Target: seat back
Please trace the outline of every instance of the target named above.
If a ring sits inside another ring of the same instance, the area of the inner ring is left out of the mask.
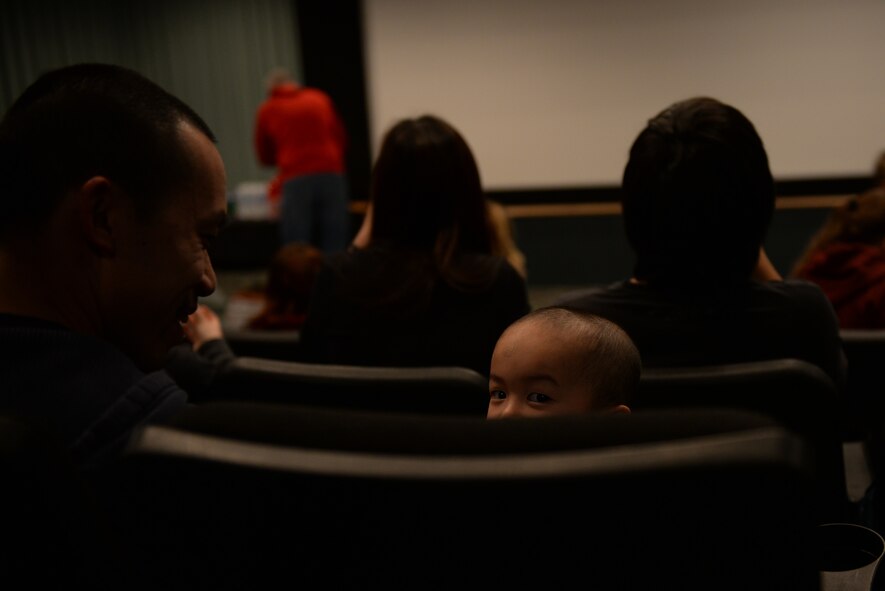
[[[27,581],[29,586],[36,588],[62,588],[82,586],[92,589],[112,589],[119,581],[119,576],[125,569],[126,558],[106,522],[91,488],[83,477],[54,429],[36,420],[6,413],[0,415],[0,470],[3,476],[0,491],[0,571],[7,586],[15,586],[14,581]]]
[[[300,331],[294,330],[264,330],[238,329],[238,330],[225,330],[225,339],[233,352],[238,356],[287,361],[297,361],[301,355],[300,342]]]
[[[488,404],[488,380],[473,369],[457,367],[372,367],[316,364],[241,357],[224,368],[216,377],[208,397],[214,400],[234,400],[282,403],[326,407],[433,414],[486,416]]]
[[[258,588],[281,580],[308,588],[451,588],[522,585],[702,589],[818,589],[818,578],[806,542],[811,527],[809,466],[805,442],[765,417],[728,411],[666,412],[630,416],[571,417],[493,421],[463,417],[435,417],[227,403],[191,409],[169,427],[150,427],[141,432],[105,484],[124,529],[134,533],[128,547],[145,558],[144,578],[161,587],[169,582]]]
[[[885,329],[876,330],[842,329],[840,333],[846,358],[848,363],[846,389],[847,416],[849,431],[853,440],[863,440],[872,432],[880,430],[885,419],[885,370],[882,365],[885,360]]]
[[[885,359],[885,329],[876,330],[842,329],[840,333],[847,362],[847,372],[846,393],[850,431],[853,439],[862,442],[862,449],[874,483],[878,483],[885,471],[885,368],[882,363]],[[868,491],[868,497],[872,506],[869,512],[875,525],[878,529],[884,523],[881,496]]]
[[[773,418],[809,441],[812,447],[816,465],[820,520],[839,521],[848,519],[851,510],[847,492],[840,419],[841,400],[831,379],[818,366],[794,358],[762,361],[710,366],[644,369],[633,406],[635,410],[693,408],[735,408],[762,413]]]

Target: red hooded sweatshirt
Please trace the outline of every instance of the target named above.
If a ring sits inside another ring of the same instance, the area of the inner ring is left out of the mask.
[[[330,98],[320,90],[288,83],[275,86],[269,98],[259,107],[256,119],[254,142],[259,161],[265,165],[278,167],[278,174],[271,184],[271,196],[278,199],[281,184],[294,177],[312,174],[345,172],[344,154],[346,146],[345,130]]]

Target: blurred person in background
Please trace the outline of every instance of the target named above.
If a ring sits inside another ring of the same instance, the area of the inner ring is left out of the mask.
[[[270,183],[269,194],[272,205],[277,203],[282,243],[301,242],[313,244],[325,252],[344,250],[350,238],[349,191],[345,175],[345,154],[347,139],[344,126],[330,97],[322,90],[298,85],[287,70],[275,67],[267,76],[267,97],[257,111],[254,135],[254,145],[259,160],[263,165],[276,167],[277,175]]]
[[[885,329],[885,186],[875,188],[850,198],[831,212],[824,224],[812,238],[791,273],[794,277],[805,279],[819,285],[833,305],[842,329]]]
[[[500,251],[480,179],[479,170],[470,147],[458,131],[439,117],[429,115],[400,121],[387,131],[372,173],[370,208],[358,244],[346,252],[326,257],[316,285],[307,318],[301,333],[303,351],[314,361],[341,364],[402,366],[439,365],[468,367],[488,376],[489,363],[496,341],[506,327],[530,310],[525,280]]]

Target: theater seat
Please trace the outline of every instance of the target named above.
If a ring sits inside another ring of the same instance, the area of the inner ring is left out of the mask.
[[[297,361],[301,355],[300,344],[300,331],[294,330],[264,330],[238,329],[225,331],[225,339],[233,352],[237,355],[243,357],[252,357],[285,361]]]
[[[298,404],[311,406],[436,414],[485,416],[488,404],[488,380],[472,369],[457,367],[371,367],[290,362],[246,357],[240,357],[219,372],[205,398],[213,400],[233,400]]]
[[[807,440],[811,445],[817,470],[817,488],[820,521],[843,521],[852,518],[854,513],[847,492],[841,433],[843,404],[832,381],[819,367],[801,360],[779,359],[725,365],[669,368],[644,368],[633,408],[637,411],[688,408],[734,408],[762,413],[775,419]]]
[[[118,588],[120,576],[126,569],[126,557],[109,527],[88,482],[79,472],[61,442],[50,427],[33,420],[5,413],[0,415],[0,580],[5,588],[59,589],[77,587],[104,589]]]
[[[877,330],[841,329],[840,334],[848,363],[846,388],[848,411],[848,424],[852,439],[860,441],[865,439],[874,431],[880,430],[885,417],[885,340],[885,329]]]
[[[664,411],[622,416],[558,417],[491,421],[467,417],[443,417],[235,403],[211,403],[186,410],[170,426],[144,428],[102,484],[122,530],[131,534],[126,546],[145,561],[140,575],[160,589],[167,585],[236,588],[296,587],[417,589],[563,587],[639,589],[820,589],[808,542],[812,526],[809,450],[805,441],[766,417],[735,411]]]

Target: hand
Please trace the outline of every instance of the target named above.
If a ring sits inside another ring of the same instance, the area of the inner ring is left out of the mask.
[[[200,304],[195,312],[189,316],[188,321],[183,325],[183,329],[188,339],[191,343],[195,351],[208,341],[215,340],[223,338],[223,333],[220,318],[212,309],[202,304]]]
[[[359,249],[363,249],[366,248],[371,240],[372,214],[372,206],[370,201],[366,207],[363,221],[359,230],[352,242],[352,246]]]

